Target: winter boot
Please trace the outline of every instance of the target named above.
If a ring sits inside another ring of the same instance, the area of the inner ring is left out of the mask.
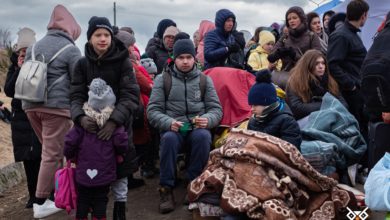
[[[114,203],[113,220],[126,220],[126,202],[114,202]]]
[[[175,205],[173,193],[172,189],[168,187],[160,187],[159,191],[160,193],[160,197],[159,212],[162,214],[168,213],[174,210],[175,209]]]

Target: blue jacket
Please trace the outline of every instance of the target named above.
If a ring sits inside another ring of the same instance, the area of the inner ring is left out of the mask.
[[[216,29],[211,31],[206,34],[204,42],[205,46],[204,45],[205,68],[206,69],[219,66],[224,66],[224,63],[227,58],[229,53],[226,47],[234,42],[235,40],[231,32],[224,32],[224,25],[225,21],[229,18],[234,18],[234,28],[236,25],[236,18],[234,14],[230,11],[226,9],[220,9],[216,14],[215,23]]]

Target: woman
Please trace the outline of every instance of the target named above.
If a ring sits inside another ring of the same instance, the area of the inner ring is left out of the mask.
[[[127,198],[127,176],[132,173],[132,160],[135,155],[132,139],[132,130],[131,126],[132,118],[132,114],[137,108],[139,101],[139,89],[135,77],[127,48],[117,39],[113,37],[113,29],[108,19],[104,17],[97,17],[95,16],[90,19],[87,34],[88,41],[85,45],[85,56],[78,61],[75,68],[71,83],[71,93],[70,97],[72,106],[71,113],[73,121],[91,133],[97,133],[98,138],[102,140],[110,140],[115,129],[123,125],[127,130],[129,142],[129,149],[122,163],[118,165],[117,172],[117,181],[112,184],[111,188],[113,192],[115,201],[114,206],[113,219],[125,219],[125,206]],[[114,109],[108,120],[100,130],[95,121],[84,113],[83,104],[88,100],[88,87],[93,79],[101,77],[112,89],[116,98]],[[76,218],[85,218],[85,213],[76,213]]]
[[[317,50],[308,50],[298,62],[294,69],[292,71],[287,86],[287,102],[293,113],[294,117],[298,120],[307,116],[312,112],[320,110],[323,96],[328,92],[338,98],[346,106],[344,99],[342,98],[337,84],[333,77],[329,74],[329,70],[326,63],[326,59],[323,53]]]
[[[67,45],[70,45],[57,56],[47,67],[47,87],[50,88],[47,92],[47,100],[43,103],[33,102],[22,100],[22,106],[35,132],[42,145],[42,159],[39,172],[36,194],[36,199],[33,205],[34,213],[34,218],[43,218],[61,210],[55,207],[54,202],[48,199],[54,188],[54,176],[57,169],[61,168],[63,159],[63,155],[64,139],[65,135],[71,127],[69,89],[71,72],[81,55],[80,50],[74,45],[81,32],[81,28],[72,15],[63,5],[57,5],[52,12],[51,18],[47,27],[48,31],[46,35],[40,40],[34,44],[34,50],[37,57],[44,57],[46,62],[50,60],[54,55]],[[32,51],[30,47],[26,54],[25,62],[32,59]]]
[[[215,29],[215,25],[213,22],[206,20],[202,20],[199,27],[199,43],[197,48],[196,49],[197,52],[196,57],[197,61],[200,62],[202,69],[204,68],[204,41],[206,34],[210,31]]]
[[[11,104],[12,108],[11,131],[14,157],[16,162],[23,161],[23,163],[26,175],[29,198],[26,204],[25,208],[32,208],[35,201],[35,196],[41,159],[41,145],[28,120],[27,116],[23,110],[21,101],[14,98],[15,88],[15,84],[17,79],[26,54],[27,47],[31,46],[35,41],[35,32],[29,28],[22,28],[18,33],[18,38],[16,52],[11,57],[11,65],[9,68],[6,80],[4,87],[4,91],[7,96],[13,98]]]
[[[320,41],[317,35],[309,31],[307,23],[307,18],[302,8],[295,6],[287,10],[285,17],[286,21],[286,26],[288,29],[288,35],[283,35],[276,44],[273,51],[270,55],[268,59],[272,63],[281,58],[283,65],[282,70],[286,71],[290,71],[294,67],[296,63],[303,55],[306,51],[310,49],[314,49],[321,50],[321,46]]]
[[[314,12],[311,12],[307,14],[308,23],[309,27],[309,30],[313,32],[318,35],[321,45],[321,51],[325,53],[326,54],[328,43],[328,36],[325,31],[321,26],[321,23],[320,18],[318,14]]]

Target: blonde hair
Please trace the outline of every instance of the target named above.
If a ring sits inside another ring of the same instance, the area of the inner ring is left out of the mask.
[[[325,73],[328,77],[328,90],[331,94],[335,96],[339,96],[339,91],[338,84],[330,74],[325,55],[319,50],[311,49],[306,52],[299,60],[294,68],[290,72],[290,77],[287,84],[287,90],[291,89],[294,93],[302,99],[304,103],[309,103],[312,97],[312,93],[310,87],[310,82],[314,82],[317,86],[320,82],[314,74],[316,66],[316,62],[319,57],[323,58],[326,64],[325,69]]]

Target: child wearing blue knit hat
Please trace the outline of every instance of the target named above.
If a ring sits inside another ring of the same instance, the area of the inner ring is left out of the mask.
[[[249,91],[248,98],[248,102],[252,107],[252,116],[249,121],[247,129],[257,131],[269,134],[284,140],[294,145],[299,149],[302,140],[299,126],[295,119],[293,118],[292,113],[288,111],[284,104],[278,99],[275,87],[271,82],[271,72],[268,69],[257,72],[256,77],[256,82]]]

